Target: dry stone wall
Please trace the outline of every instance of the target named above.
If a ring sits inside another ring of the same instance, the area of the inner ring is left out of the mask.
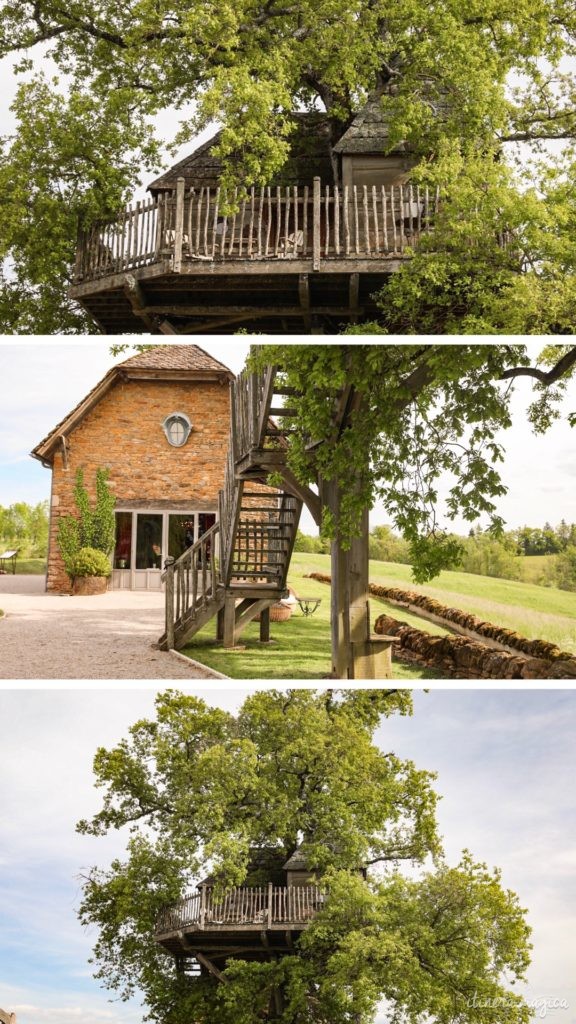
[[[371,595],[406,608],[417,614],[424,612],[425,616],[449,629],[456,627],[477,633],[477,637],[465,636],[439,636],[419,630],[386,614],[379,616],[375,624],[375,632],[394,636],[398,639],[393,650],[396,656],[435,668],[454,678],[519,679],[576,679],[576,657],[543,640],[531,640],[515,632],[481,620],[475,616],[457,609],[445,607],[435,600],[414,592],[370,584],[369,591]],[[328,574],[310,573],[310,577],[330,585],[332,579]]]

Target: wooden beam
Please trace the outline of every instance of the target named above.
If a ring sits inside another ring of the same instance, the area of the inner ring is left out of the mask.
[[[165,319],[158,325],[158,329],[161,334],[166,335],[176,335],[181,332],[177,331],[173,325],[169,323],[169,321]]]
[[[300,483],[288,467],[283,467],[279,471],[288,492],[293,494],[306,504],[308,509],[312,515],[317,526],[321,526],[322,512],[321,498],[306,485]]]
[[[145,325],[151,332],[156,332],[157,322],[146,307],[146,300],[140,284],[136,278],[130,274],[125,274],[123,282],[123,291],[130,304],[133,314],[141,319]]]
[[[311,273],[314,269],[312,259],[286,260],[234,260],[230,261],[198,263],[192,262],[183,262],[179,277],[211,278],[224,277],[236,278],[276,276],[293,279],[294,275]],[[384,256],[366,258],[349,255],[344,257],[321,261],[318,270],[324,275],[359,273],[375,275],[388,275],[397,272],[410,257]],[[76,300],[122,289],[126,273],[122,272],[72,285],[68,291],[68,297]],[[130,275],[141,281],[173,276],[173,269],[169,261],[162,260],[157,263],[133,269]]]
[[[189,316],[204,316],[209,317],[220,316],[224,313],[229,314],[228,319],[236,318],[273,317],[302,317],[302,306],[285,306],[241,305],[217,306],[213,303],[209,304],[171,304],[155,303],[148,304],[143,312],[151,317],[162,316],[178,317]],[[345,305],[337,307],[328,305],[323,305],[312,308],[311,312],[318,314],[351,315],[354,310],[358,313],[358,305],[353,308]]]
[[[360,276],[358,272],[350,274],[349,285],[349,302],[351,313],[351,322],[354,324],[358,322],[358,318],[361,311],[358,303],[359,297],[359,282]]]
[[[321,242],[321,177],[315,176],[313,182],[313,254],[312,269],[314,273],[320,271]]]
[[[228,983],[228,980],[222,972],[202,953],[196,950],[194,952],[194,956],[202,966],[203,966],[222,983]]]
[[[312,321],[310,313],[310,297],[309,274],[300,274],[298,278],[298,287],[300,302],[302,308],[304,324],[306,330],[310,331],[312,326]]]
[[[184,227],[184,212],[185,180],[183,177],[178,177],[176,185],[176,199],[175,222],[174,247],[174,258],[173,269],[176,274],[180,273],[182,265],[182,254]]]

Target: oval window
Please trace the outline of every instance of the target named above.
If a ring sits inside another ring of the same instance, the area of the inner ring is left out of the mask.
[[[177,412],[167,416],[162,425],[169,444],[175,447],[180,447],[184,445],[188,439],[192,428],[191,422],[185,414]]]

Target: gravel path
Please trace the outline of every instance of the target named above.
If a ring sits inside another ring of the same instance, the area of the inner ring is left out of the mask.
[[[186,663],[180,658],[152,648],[163,631],[164,605],[162,594],[151,592],[112,591],[92,597],[70,597],[44,593],[44,576],[0,576],[0,608],[6,613],[0,619],[0,679],[197,679],[218,677],[210,669]]]

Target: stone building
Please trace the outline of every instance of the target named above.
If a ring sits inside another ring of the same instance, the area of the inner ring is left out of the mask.
[[[216,522],[219,491],[223,484],[229,433],[229,382],[235,378],[229,369],[196,345],[159,345],[114,366],[83,400],[33,449],[32,455],[52,470],[50,526],[47,590],[67,593],[70,588],[56,540],[59,517],[75,512],[74,489],[78,468],[83,470],[85,486],[94,499],[96,471],[101,468],[109,469],[109,485],[116,499],[116,535],[111,582],[113,588],[142,590],[162,588],[160,578],[165,557],[178,555]]]

